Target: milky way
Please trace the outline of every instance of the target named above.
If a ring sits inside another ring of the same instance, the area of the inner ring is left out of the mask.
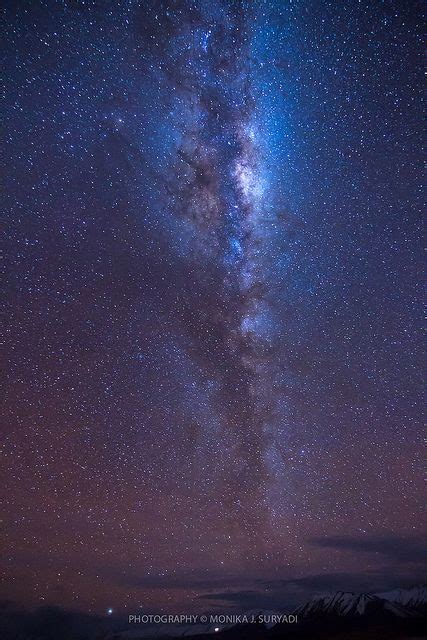
[[[219,437],[228,443],[232,455],[222,462],[215,482],[220,484],[222,501],[231,527],[234,518],[239,527],[258,538],[264,535],[263,511],[268,507],[265,492],[268,475],[265,452],[265,433],[272,409],[272,379],[269,355],[272,345],[270,331],[264,327],[269,321],[268,283],[263,263],[267,249],[268,226],[275,222],[263,185],[261,138],[256,121],[256,106],[253,90],[256,69],[251,54],[251,34],[248,24],[253,14],[245,4],[219,5],[212,12],[212,5],[200,3],[196,9],[191,5],[180,7],[177,31],[168,42],[165,58],[172,61],[166,77],[182,94],[181,122],[174,123],[179,133],[174,170],[168,182],[171,212],[180,212],[185,223],[189,251],[194,263],[200,296],[196,308],[191,298],[183,323],[183,331],[190,331],[193,342],[190,347],[205,366],[211,367],[216,388],[210,399],[218,416],[220,427]],[[172,54],[184,43],[184,51],[177,63]],[[165,19],[174,20],[174,13],[169,10]],[[165,20],[156,14],[161,25]]]
[[[419,446],[422,392],[420,310],[421,233],[419,64],[420,26],[416,6],[405,2],[165,0],[94,2],[49,0],[29,3],[6,2],[4,23],[7,141],[6,194],[8,199],[6,281],[8,307],[5,424],[2,441],[3,526],[8,552],[2,560],[6,598],[28,607],[51,604],[83,611],[182,611],[292,605],[320,588],[381,589],[415,582],[423,575],[419,560],[422,490]]]

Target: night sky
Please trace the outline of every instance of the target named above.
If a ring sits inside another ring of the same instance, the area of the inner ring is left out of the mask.
[[[320,589],[376,589],[413,584],[425,577],[421,563],[422,516],[421,437],[421,133],[421,21],[416,0],[277,0],[5,1],[2,22],[6,94],[5,113],[6,275],[6,399],[1,439],[2,597],[29,608],[50,604],[83,612],[193,612],[297,603]]]

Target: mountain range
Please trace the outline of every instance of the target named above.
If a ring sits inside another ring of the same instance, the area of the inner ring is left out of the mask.
[[[193,640],[373,640],[427,640],[427,586],[418,586],[407,589],[398,589],[376,593],[355,593],[342,591],[317,596],[293,610],[288,608],[281,611],[255,610],[242,615],[250,619],[250,623],[200,623],[192,625],[154,625],[150,628],[143,624],[130,624],[119,615],[115,618],[81,614],[52,607],[43,607],[31,612],[6,602],[0,603],[0,640],[161,640],[189,637]]]
[[[213,638],[224,640],[260,640],[264,639],[309,640],[366,640],[427,640],[426,618],[427,612],[427,587],[423,585],[405,589],[397,589],[377,594],[356,593],[340,591],[315,597],[295,609],[291,614],[297,617],[297,622],[292,624],[282,622],[257,624],[186,626],[149,630],[135,629],[113,636],[107,640],[138,640],[136,639],[190,637],[194,640]],[[260,621],[283,615],[279,612],[259,610],[255,615]],[[253,619],[254,611],[245,614]]]

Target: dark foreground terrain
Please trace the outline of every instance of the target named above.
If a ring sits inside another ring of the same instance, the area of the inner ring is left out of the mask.
[[[124,618],[100,617],[69,612],[56,608],[46,607],[30,612],[16,607],[10,603],[3,603],[0,610],[1,614],[0,640],[142,640],[190,637],[194,640],[214,638],[220,640],[377,640],[427,640],[427,591],[425,587],[415,587],[411,589],[400,589],[380,594],[359,594],[340,592],[315,598],[297,608],[294,613],[298,621],[292,624],[278,623],[268,628],[262,623],[243,624],[225,627],[209,625],[202,629],[194,626],[177,626],[166,629],[160,625],[148,628],[143,625],[129,625]]]

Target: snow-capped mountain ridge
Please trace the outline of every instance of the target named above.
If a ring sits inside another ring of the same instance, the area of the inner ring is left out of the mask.
[[[332,613],[340,615],[346,615],[351,612],[363,613],[366,607],[367,602],[370,596],[361,595],[348,592],[339,591],[335,593],[316,597],[305,604],[300,606],[296,611],[297,615],[302,615],[303,617],[317,613]]]
[[[317,597],[296,609],[295,614],[302,618],[324,615],[330,615],[342,617],[360,617],[371,614],[378,613],[393,615],[400,618],[412,617],[417,615],[416,611],[418,607],[415,603],[425,602],[425,593],[415,588],[411,590],[398,590],[384,594],[361,594],[340,591],[335,593]]]
[[[407,589],[397,589],[375,594],[379,597],[383,599],[400,605],[406,607],[417,610],[422,610],[427,608],[427,585],[420,585],[422,586],[417,586]]]

